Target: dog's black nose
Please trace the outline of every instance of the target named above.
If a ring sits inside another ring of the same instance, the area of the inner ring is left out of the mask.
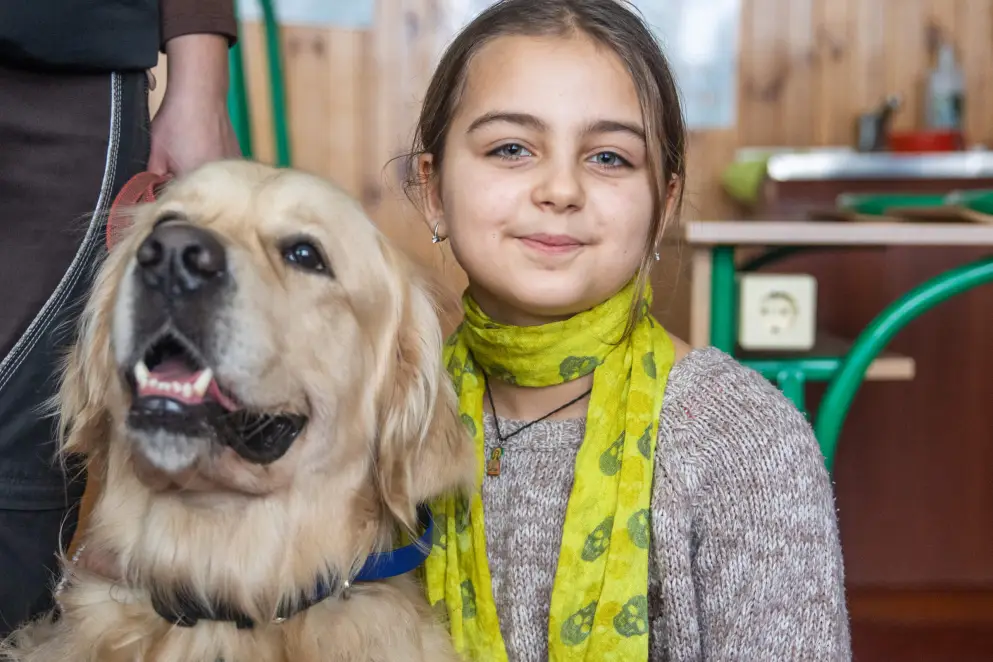
[[[169,295],[181,295],[195,292],[225,273],[226,267],[226,254],[223,246],[214,233],[209,230],[184,221],[168,221],[157,225],[139,247],[136,258],[142,272],[143,280],[148,286]]]

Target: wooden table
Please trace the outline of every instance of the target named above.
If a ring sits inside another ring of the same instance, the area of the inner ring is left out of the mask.
[[[993,246],[993,224],[808,221],[715,221],[685,223],[682,238],[692,251],[692,277],[690,341],[693,346],[714,345],[775,382],[800,409],[805,412],[804,387],[810,381],[828,381],[828,388],[815,421],[815,429],[829,468],[833,466],[837,438],[854,395],[863,380],[893,381],[914,378],[914,358],[882,351],[895,334],[916,317],[953,296],[993,280],[993,258],[983,259],[943,273],[905,294],[878,315],[852,343],[820,332],[814,348],[807,352],[742,352],[737,345],[737,274],[775,263],[777,259],[801,250],[834,250],[858,247],[938,246]],[[744,263],[737,259],[739,248],[765,249],[759,256]]]

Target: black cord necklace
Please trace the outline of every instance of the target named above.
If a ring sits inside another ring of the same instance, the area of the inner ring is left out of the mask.
[[[491,392],[488,378],[485,383],[485,392],[490,404],[497,436],[501,444],[494,448],[486,465],[487,476],[500,476],[500,461],[504,452],[503,444],[509,439],[538,423],[564,410],[589,396],[592,391],[592,386],[578,396],[539,418],[528,422],[507,435],[503,434],[500,428],[499,419],[495,407],[495,403]]]

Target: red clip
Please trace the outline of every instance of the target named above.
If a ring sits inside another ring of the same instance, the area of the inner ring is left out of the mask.
[[[145,171],[137,174],[125,183],[115,198],[109,210],[106,234],[106,243],[108,250],[112,249],[119,239],[121,234],[130,225],[131,217],[126,208],[136,205],[154,202],[161,187],[171,179],[169,175],[164,176]]]

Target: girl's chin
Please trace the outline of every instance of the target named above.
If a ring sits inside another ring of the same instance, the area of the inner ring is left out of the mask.
[[[592,282],[586,279],[571,278],[567,279],[553,277],[549,274],[539,274],[528,280],[522,279],[514,283],[509,283],[492,294],[471,290],[476,301],[487,314],[498,322],[519,326],[534,326],[563,320],[596,306],[622,287],[623,283],[614,288],[604,287],[603,281]]]

